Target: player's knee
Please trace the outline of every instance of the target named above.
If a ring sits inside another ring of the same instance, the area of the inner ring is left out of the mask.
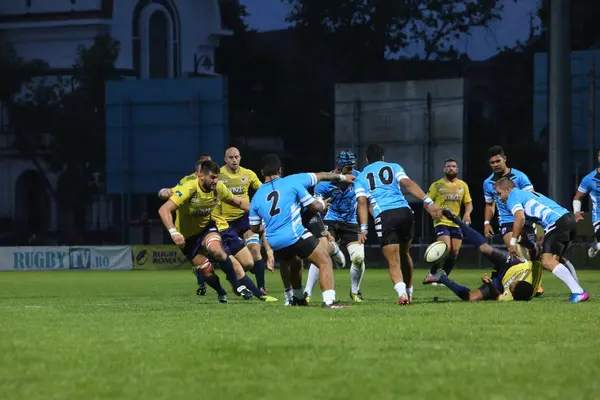
[[[211,264],[209,260],[205,260],[201,265],[197,266],[197,268],[204,277],[207,277],[213,275],[214,271],[214,269]]]
[[[358,244],[353,244],[349,246],[348,245],[348,250],[352,263],[355,267],[361,267],[365,259],[364,250],[364,245]]]

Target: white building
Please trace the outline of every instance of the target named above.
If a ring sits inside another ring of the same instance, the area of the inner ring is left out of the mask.
[[[0,2],[0,40],[12,43],[19,55],[25,59],[43,59],[50,65],[47,75],[62,76],[69,75],[75,59],[78,46],[90,46],[97,35],[107,33],[121,43],[121,52],[116,66],[125,74],[139,79],[184,77],[193,74],[214,74],[214,52],[220,36],[231,34],[222,25],[219,0],[11,0]],[[23,157],[13,149],[9,123],[4,117],[4,126],[0,126],[0,225],[6,226],[9,220],[18,228],[29,227],[28,231],[44,230],[55,231],[58,225],[58,207],[55,200],[44,190],[47,186],[31,161]],[[104,225],[111,219],[109,207],[98,201],[88,212],[87,223],[94,226]],[[57,189],[59,174],[47,174],[52,191]]]

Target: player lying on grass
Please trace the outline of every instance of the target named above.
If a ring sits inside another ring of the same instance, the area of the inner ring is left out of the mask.
[[[450,209],[443,209],[442,214],[451,221],[455,222],[461,228],[466,239],[478,247],[480,252],[495,265],[491,278],[486,274],[481,275],[483,283],[478,289],[472,290],[449,279],[444,270],[440,269],[435,275],[425,276],[423,284],[442,283],[464,301],[507,300],[528,301],[533,297],[537,288],[541,283],[543,267],[539,259],[539,252],[537,248],[528,251],[532,262],[510,255],[505,251],[494,248],[488,244],[483,236],[462,221]]]

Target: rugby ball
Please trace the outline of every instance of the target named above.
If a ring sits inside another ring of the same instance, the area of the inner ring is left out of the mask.
[[[446,243],[441,241],[437,241],[433,243],[426,249],[424,257],[426,262],[432,264],[436,263],[443,259],[447,255],[448,251],[448,247]]]

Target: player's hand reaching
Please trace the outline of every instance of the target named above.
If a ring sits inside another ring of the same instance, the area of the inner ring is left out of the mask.
[[[508,246],[508,250],[510,255],[515,257],[519,257],[518,248],[516,244],[514,245],[510,245]]]
[[[427,212],[429,213],[434,220],[438,220],[441,219],[442,215],[442,210],[434,203],[426,207]]]
[[[343,175],[345,178],[344,182],[348,182],[351,183],[355,181],[356,178],[357,177],[352,174],[347,174]]]
[[[492,282],[490,278],[487,273],[483,273],[481,277],[482,282],[486,284],[492,284]]]
[[[273,251],[267,251],[267,252],[266,268],[271,272],[275,272],[275,261],[273,253]]]
[[[361,232],[360,236],[359,237],[359,242],[360,244],[364,244],[366,242],[368,234],[368,232]]]
[[[489,224],[485,224],[484,227],[484,234],[486,238],[490,239],[494,236],[494,232],[492,226]]]
[[[575,213],[575,218],[576,222],[579,222],[583,220],[584,218],[584,212],[583,212],[580,211]]]

